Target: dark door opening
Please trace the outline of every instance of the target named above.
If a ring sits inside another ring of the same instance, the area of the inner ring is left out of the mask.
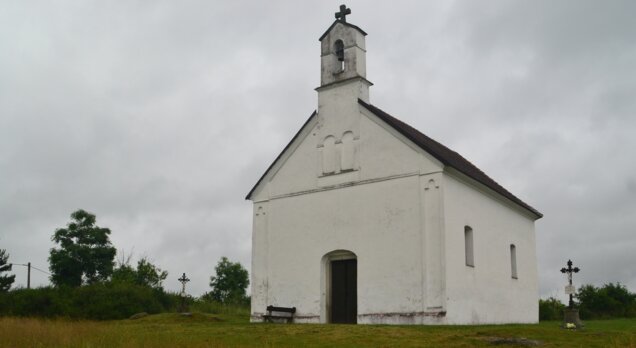
[[[353,259],[345,260],[331,261],[331,323],[357,323],[357,260]]]

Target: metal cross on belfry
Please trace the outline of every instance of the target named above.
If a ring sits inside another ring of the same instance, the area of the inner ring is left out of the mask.
[[[182,284],[182,290],[181,294],[184,295],[185,293],[185,289],[186,283],[190,281],[191,280],[187,278],[185,273],[183,273],[182,277],[178,279]]]
[[[342,22],[346,22],[346,15],[347,15],[351,14],[351,10],[348,8],[344,4],[340,6],[340,11],[335,13],[335,17],[336,19],[340,19]]]
[[[564,268],[560,269],[561,273],[567,274],[569,287],[566,287],[566,292],[568,292],[569,296],[569,308],[572,309],[573,307],[573,295],[574,291],[572,285],[572,275],[573,273],[577,273],[581,270],[577,267],[572,267],[573,264],[571,260],[568,260],[567,264],[568,268]]]

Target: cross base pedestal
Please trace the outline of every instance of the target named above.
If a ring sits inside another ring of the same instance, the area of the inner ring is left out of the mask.
[[[567,326],[569,323],[570,325],[574,324],[576,329],[580,329],[584,326],[579,317],[579,313],[578,309],[571,309],[567,308],[565,309],[564,310],[564,319],[563,323],[562,328],[572,328]]]
[[[189,305],[188,305],[186,297],[182,295],[180,299],[180,302],[178,306],[177,307],[177,312],[180,313],[188,313],[189,311]]]

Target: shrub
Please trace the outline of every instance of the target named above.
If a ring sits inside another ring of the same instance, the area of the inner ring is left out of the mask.
[[[94,319],[99,320],[128,318],[133,314],[141,312],[156,313],[175,310],[178,296],[174,294],[167,293],[161,289],[133,284],[119,283],[98,283],[76,288],[66,287],[44,287],[33,289],[17,289],[0,295],[0,315],[52,317],[66,317],[82,319]]]
[[[18,288],[7,293],[2,296],[6,305],[2,307],[1,314],[5,315],[50,317],[57,316],[68,316],[71,311],[71,305],[70,298],[66,293],[72,289],[66,288],[40,287],[42,288],[30,289]]]
[[[190,304],[191,311],[195,312],[215,314],[237,315],[244,316],[250,316],[250,308],[249,304],[224,304],[210,299],[206,297],[202,297],[195,300]]]
[[[81,287],[75,290],[73,295],[73,309],[80,311],[73,316],[102,320],[103,319],[117,319],[130,317],[133,314],[141,312],[158,313],[164,309],[154,294],[151,288],[128,284],[94,284],[96,285]]]
[[[542,299],[539,300],[539,321],[552,320],[559,320],[563,319],[563,311],[565,307],[559,300],[553,297],[548,297],[550,298],[544,300]]]

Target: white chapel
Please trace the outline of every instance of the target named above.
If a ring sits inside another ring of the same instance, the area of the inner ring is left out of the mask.
[[[319,105],[246,196],[253,204],[253,228],[251,321],[263,321],[268,306],[295,307],[293,321],[299,323],[436,324],[538,323],[538,288],[535,231],[535,222],[542,214],[512,194],[462,156],[372,104],[369,97],[371,82],[366,78],[366,32],[346,20],[350,10],[342,6],[337,18],[320,38],[321,84],[317,89]]]

